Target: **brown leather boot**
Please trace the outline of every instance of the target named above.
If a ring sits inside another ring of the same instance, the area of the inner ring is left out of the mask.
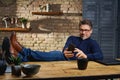
[[[16,57],[18,56],[18,52],[17,52],[15,48],[14,50],[14,48],[11,43],[10,47],[10,51],[13,56]]]
[[[11,43],[13,47],[17,52],[21,52],[22,51],[22,47],[18,41],[17,41],[16,37],[16,33],[14,32],[12,32],[10,39]]]

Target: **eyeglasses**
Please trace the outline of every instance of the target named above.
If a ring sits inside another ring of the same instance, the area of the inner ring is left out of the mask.
[[[81,32],[89,32],[91,29],[90,30],[86,29],[80,29]]]

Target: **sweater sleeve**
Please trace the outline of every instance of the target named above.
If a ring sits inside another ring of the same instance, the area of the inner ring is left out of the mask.
[[[63,49],[63,52],[67,47],[68,49],[69,44],[72,43],[72,36],[68,37],[68,38]]]
[[[73,42],[72,41],[73,36],[72,36],[68,37],[68,38],[62,51],[62,54],[67,47],[68,49],[69,44]],[[63,54],[66,60],[71,60],[68,58],[66,58],[64,54]]]
[[[103,55],[101,49],[98,44],[94,39],[91,43],[91,53],[87,54],[88,59],[91,60],[102,60],[103,59]]]

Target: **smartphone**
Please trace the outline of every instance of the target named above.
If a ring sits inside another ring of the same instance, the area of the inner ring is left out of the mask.
[[[69,43],[68,50],[68,51],[72,51],[72,53],[73,53],[75,49],[75,46],[72,42],[70,45]]]

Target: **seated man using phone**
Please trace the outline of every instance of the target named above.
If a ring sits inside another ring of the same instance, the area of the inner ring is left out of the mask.
[[[91,35],[93,30],[92,23],[90,20],[84,20],[79,23],[79,27],[80,37],[71,36],[68,38],[63,50],[63,52],[66,58],[70,60],[75,60],[77,58],[88,58],[88,60],[101,60],[103,59],[103,55],[101,50],[98,44],[95,40],[91,39]],[[70,53],[67,49],[68,47],[71,43],[75,45],[76,49],[75,47],[74,54],[68,54]]]
[[[74,36],[70,36],[67,40],[67,41],[65,45],[62,52],[60,51],[51,51],[49,52],[35,51],[28,48],[26,48],[22,46],[21,45],[17,40],[15,32],[14,32],[11,34],[10,41],[8,37],[7,40],[3,40],[3,43],[2,48],[4,53],[5,51],[6,59],[9,63],[9,58],[7,57],[10,57],[12,55],[21,57],[22,61],[53,61],[70,60],[76,60],[78,58],[87,58],[89,60],[101,60],[103,59],[103,55],[101,50],[97,42],[94,40],[90,38],[93,30],[92,28],[92,24],[90,20],[82,20],[79,25],[80,36],[78,37]],[[8,49],[10,50],[7,50]]]

